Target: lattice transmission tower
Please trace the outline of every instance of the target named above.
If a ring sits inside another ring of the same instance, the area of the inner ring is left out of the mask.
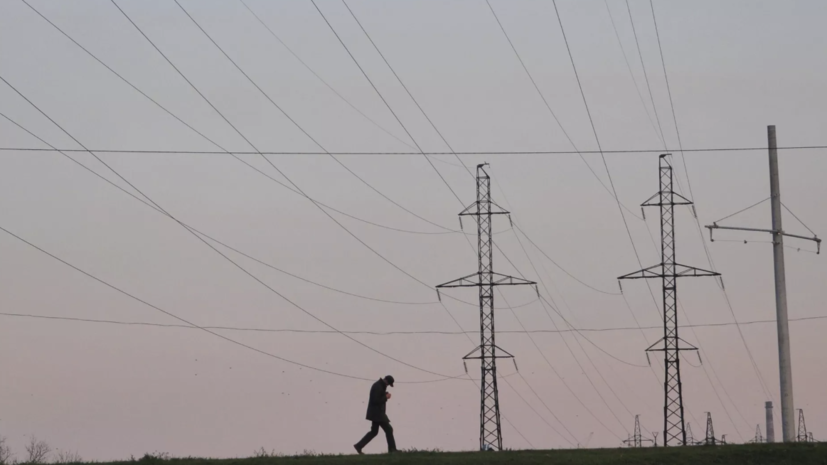
[[[510,215],[510,213],[498,205],[491,199],[490,178],[484,168],[488,163],[477,165],[476,187],[477,191],[477,200],[460,213],[460,224],[462,216],[475,216],[477,221],[478,251],[478,271],[458,279],[436,286],[438,294],[440,289],[460,287],[478,287],[480,315],[480,345],[464,357],[462,361],[471,360],[480,360],[481,370],[480,395],[480,450],[502,450],[502,436],[497,381],[497,358],[515,358],[495,344],[494,287],[506,285],[533,285],[538,293],[536,282],[497,273],[493,271],[492,215]]]
[[[627,439],[622,442],[629,447],[639,448],[644,447],[643,444],[648,442],[649,443],[653,443],[653,440],[647,438],[643,438],[640,425],[639,419],[639,415],[635,415],[635,419],[634,434]]]
[[[714,428],[712,420],[711,413],[707,411],[707,418],[706,435],[702,445],[711,446],[726,444],[726,435],[722,436],[720,440],[715,437]]]
[[[809,436],[807,430],[803,409],[799,409],[798,430],[796,438],[796,442],[809,442]]]
[[[665,447],[672,445],[686,445],[686,436],[680,367],[680,352],[687,350],[698,351],[696,348],[679,337],[677,305],[677,278],[684,277],[720,276],[719,273],[675,263],[674,206],[694,204],[692,202],[673,190],[673,170],[668,158],[669,154],[664,154],[659,156],[659,172],[660,190],[640,206],[643,207],[658,206],[660,209],[662,263],[619,277],[619,280],[634,279],[661,278],[662,284],[664,337],[646,349],[647,357],[649,352],[662,351],[664,355],[664,418],[663,441]]]
[[[764,443],[764,438],[761,431],[760,427],[760,423],[759,425],[756,425],[756,429],[754,438],[749,442],[752,443],[756,443],[754,444]]]

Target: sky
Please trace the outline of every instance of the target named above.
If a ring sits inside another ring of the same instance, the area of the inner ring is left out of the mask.
[[[78,43],[74,43],[21,0],[0,3],[0,77],[0,100],[0,209],[0,308],[0,433],[19,455],[32,435],[89,459],[106,460],[157,451],[179,456],[238,457],[255,451],[347,453],[370,426],[364,417],[370,383],[390,373],[398,380],[388,408],[400,448],[471,450],[478,448],[479,390],[466,376],[461,358],[476,345],[479,314],[473,289],[445,290],[440,304],[433,286],[476,271],[475,229],[468,218],[461,233],[456,215],[475,199],[475,184],[466,168],[488,161],[495,201],[512,212],[514,225],[495,217],[495,271],[538,281],[544,304],[530,288],[510,287],[495,295],[497,344],[518,359],[498,364],[505,448],[618,447],[632,430],[637,414],[646,433],[662,430],[662,367],[643,350],[660,337],[660,282],[627,281],[620,296],[616,277],[660,262],[658,211],[650,209],[643,221],[637,206],[658,191],[657,155],[670,151],[678,191],[695,200],[697,220],[686,206],[676,213],[677,262],[722,272],[725,292],[713,278],[679,281],[680,318],[684,340],[701,348],[682,363],[685,415],[696,437],[703,437],[706,413],[711,411],[717,434],[742,443],[764,428],[764,401],[775,402],[776,439],[781,436],[774,298],[772,252],[766,234],[721,231],[711,243],[703,226],[769,197],[766,126],[776,124],[779,147],[826,145],[827,92],[824,88],[827,4],[816,1],[654,1],[657,32],[648,1],[557,1],[565,39],[550,1],[491,1],[475,0],[434,1],[316,0],[287,1],[179,0],[79,1],[25,0]],[[823,325],[824,310],[826,264],[811,242],[789,239],[785,250],[795,398],[817,440],[827,430]],[[824,148],[779,151],[782,197],[786,232],[805,235],[827,231]],[[765,202],[720,224],[769,229],[770,205]],[[752,147],[758,150],[679,152],[684,149]],[[75,152],[4,150],[50,146]],[[380,436],[365,451],[385,450]],[[469,376],[479,378],[479,365],[468,363]],[[389,69],[359,24],[394,69]]]

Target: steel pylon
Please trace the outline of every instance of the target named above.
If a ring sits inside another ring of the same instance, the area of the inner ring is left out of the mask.
[[[798,432],[797,431],[796,442],[809,442],[809,437],[806,425],[803,409],[799,409]]]
[[[481,370],[480,399],[480,450],[502,450],[502,436],[497,381],[497,368],[496,359],[501,358],[515,358],[511,354],[498,347],[495,340],[494,290],[496,286],[511,285],[533,285],[538,293],[535,282],[493,272],[492,215],[510,215],[510,213],[498,205],[491,199],[490,178],[484,168],[488,163],[477,165],[476,187],[477,191],[477,200],[460,213],[460,223],[463,216],[474,216],[477,220],[478,254],[478,271],[470,275],[436,286],[438,294],[440,289],[460,287],[477,287],[479,296],[480,318],[480,345],[462,359],[465,360],[480,360]]]
[[[643,438],[641,431],[640,423],[639,419],[639,415],[635,415],[635,419],[634,434],[627,439],[622,442],[628,446],[628,447],[641,448],[645,442],[653,443],[653,440],[647,438]]]
[[[663,441],[665,447],[672,445],[687,445],[686,437],[680,368],[680,352],[687,350],[698,351],[695,347],[680,338],[677,309],[677,278],[684,277],[720,276],[719,273],[675,263],[674,207],[680,205],[693,205],[692,201],[673,191],[673,170],[668,158],[669,154],[664,154],[659,156],[659,172],[660,190],[640,206],[643,207],[659,207],[660,213],[662,263],[619,277],[618,280],[658,278],[662,279],[663,317],[664,337],[646,349],[648,359],[648,352],[662,351],[664,355],[664,418]]]

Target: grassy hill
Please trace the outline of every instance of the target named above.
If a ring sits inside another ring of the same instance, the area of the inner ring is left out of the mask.
[[[543,464],[566,465],[702,465],[706,464],[761,465],[827,465],[827,444],[811,443],[805,444],[737,445],[710,447],[618,449],[592,449],[570,450],[444,453],[440,452],[406,452],[392,455],[380,454],[359,456],[355,455],[308,455],[288,457],[260,457],[241,459],[219,459],[177,458],[165,460],[148,456],[136,461],[124,462],[113,462],[113,464],[172,465],[341,465],[410,465],[414,464],[453,465],[526,465]]]

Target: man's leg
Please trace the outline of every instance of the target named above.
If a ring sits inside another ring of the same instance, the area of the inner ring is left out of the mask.
[[[393,433],[393,428],[387,418],[386,418],[379,424],[385,433],[388,446],[388,452],[396,452],[397,450],[395,440]]]
[[[353,447],[361,454],[362,449],[374,438],[378,435],[379,423],[374,421],[372,422],[370,431]]]

